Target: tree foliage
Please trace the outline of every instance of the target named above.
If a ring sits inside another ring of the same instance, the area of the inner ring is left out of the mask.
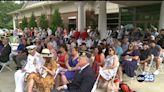
[[[12,1],[0,1],[0,28],[13,28],[12,20],[13,22],[12,17],[13,16],[6,14],[8,13],[16,10],[21,8],[23,4],[24,3],[19,4],[15,3]]]
[[[36,23],[34,14],[32,12],[31,18],[30,16],[30,20],[28,26],[30,28],[32,28],[37,27],[37,23]]]
[[[59,9],[55,9],[54,13],[52,17],[51,30],[52,28],[53,32],[58,28],[56,27],[63,27],[63,25],[64,27],[63,22],[61,18],[61,15],[59,11]]]
[[[45,14],[41,14],[39,21],[39,24],[42,29],[47,29],[48,27],[48,20],[46,18]]]
[[[22,24],[20,26],[23,31],[24,29],[24,28],[28,26],[27,17],[26,19],[25,15],[22,21]]]

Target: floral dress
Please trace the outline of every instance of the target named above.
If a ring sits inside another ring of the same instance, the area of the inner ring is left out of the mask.
[[[50,75],[52,74],[47,73],[47,74],[44,78],[40,75],[42,74],[36,73],[32,73],[30,74],[29,74],[27,78],[27,82],[30,82],[30,80],[34,80],[34,88],[38,89],[39,92],[51,92],[51,89],[53,89],[54,83],[54,76]],[[45,62],[45,65],[44,66],[53,71],[55,70],[56,72],[57,66],[57,65],[55,61],[51,61],[49,62]]]

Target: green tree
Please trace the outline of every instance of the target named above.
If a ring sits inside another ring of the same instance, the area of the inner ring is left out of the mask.
[[[48,20],[46,18],[45,14],[41,14],[40,18],[39,21],[40,19],[39,24],[42,29],[47,29],[48,27]]]
[[[16,10],[21,8],[23,4],[24,3],[18,4],[17,4],[12,1],[2,1],[4,2],[0,1],[0,28],[12,28],[13,27],[12,20],[12,16],[10,15],[8,15],[8,13]]]
[[[51,24],[51,28],[53,31],[54,33],[56,31],[57,27],[63,27],[63,25],[64,27],[63,22],[61,18],[61,15],[59,11],[59,9],[55,9],[52,19],[53,19]]]
[[[26,19],[25,15],[22,21],[22,24],[20,26],[23,31],[24,29],[24,28],[28,26],[27,17]]]
[[[32,28],[37,27],[37,23],[36,23],[34,14],[32,13],[28,26],[30,28]]]

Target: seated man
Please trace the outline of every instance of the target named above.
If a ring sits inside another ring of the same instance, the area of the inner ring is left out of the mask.
[[[24,92],[23,89],[24,91],[23,87],[24,89],[24,81],[26,78],[30,73],[34,73],[35,71],[35,73],[40,71],[41,66],[43,66],[45,61],[44,60],[42,56],[37,52],[36,51],[36,46],[34,45],[32,45],[25,48],[29,49],[28,50],[29,55],[28,55],[27,59],[27,63],[23,69],[21,70],[16,71],[14,75],[16,88],[15,91],[16,92]]]
[[[9,56],[11,52],[11,46],[9,44],[9,39],[7,37],[3,37],[2,42],[4,46],[1,51],[0,54],[0,62],[4,63],[8,61],[9,60]],[[0,66],[0,70],[1,68],[3,66]]]
[[[87,56],[86,56],[84,52],[82,55],[81,54],[78,60],[78,66],[81,68],[79,72],[77,72],[74,78],[71,83],[67,84],[68,85],[63,85],[58,87],[57,90],[53,90],[52,92],[91,92],[92,89],[96,79],[96,76],[94,72],[90,66],[89,63]]]
[[[160,74],[159,73],[160,64],[161,60],[160,56],[161,48],[159,45],[157,45],[155,41],[151,41],[150,46],[150,53],[154,55],[154,60],[156,63],[156,71],[153,73],[156,75]]]
[[[151,57],[151,54],[149,48],[147,44],[143,44],[143,47],[140,51],[140,55],[141,53],[140,58],[140,64],[141,64],[145,65],[143,67],[143,75],[145,73],[146,69],[147,66],[150,61]]]
[[[23,38],[22,40],[21,38],[21,42],[18,46],[17,50],[18,54],[13,56],[13,60],[15,61],[16,65],[16,70],[22,69],[20,68],[22,67],[21,62],[22,60],[26,60],[27,58],[27,56],[28,52],[26,48],[27,44],[27,39]]]

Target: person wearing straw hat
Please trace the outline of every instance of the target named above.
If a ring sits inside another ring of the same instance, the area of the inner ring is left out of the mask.
[[[32,73],[39,73],[37,72],[41,73],[41,70],[40,69],[42,65],[44,65],[45,62],[41,55],[36,51],[36,45],[31,45],[26,47],[28,51],[29,54],[27,58],[27,62],[24,68],[17,71],[16,71],[14,75],[16,87],[15,92],[23,92],[24,88],[24,81],[29,74]]]
[[[33,87],[36,87],[37,88],[39,92],[50,92],[51,89],[53,89],[54,83],[54,79],[55,73],[57,69],[57,63],[53,60],[52,59],[53,55],[51,54],[49,49],[46,48],[42,50],[41,54],[45,61],[44,67],[43,65],[41,70],[43,71],[40,73],[33,73],[29,74],[28,78],[27,76],[28,88],[28,92],[33,92]]]

